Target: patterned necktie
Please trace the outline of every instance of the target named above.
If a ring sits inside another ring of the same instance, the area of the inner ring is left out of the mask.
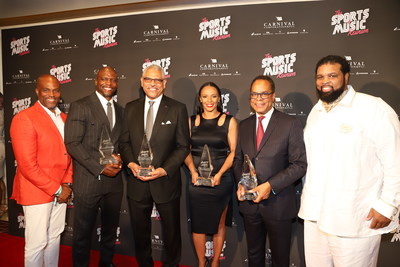
[[[153,103],[154,105],[155,101],[149,101],[149,107],[146,120],[146,136],[149,141],[152,133],[153,127]]]
[[[113,127],[113,110],[111,104],[111,102],[107,102],[107,115],[110,126],[110,129],[114,128]]]
[[[262,116],[259,116],[258,119],[258,125],[257,129],[256,138],[257,150],[258,150],[261,143],[262,139],[264,135],[264,131],[262,123],[262,120],[266,117]]]

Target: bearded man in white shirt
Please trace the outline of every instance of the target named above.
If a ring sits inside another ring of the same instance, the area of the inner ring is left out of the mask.
[[[341,56],[328,56],[321,59],[316,65],[316,87],[319,100],[308,117],[304,135],[306,147],[308,166],[305,185],[303,191],[299,216],[304,219],[304,234],[306,266],[329,266],[348,266],[355,267],[376,266],[381,238],[381,234],[391,232],[398,224],[400,197],[400,125],[397,114],[389,105],[379,98],[356,92],[349,83],[350,64]]]

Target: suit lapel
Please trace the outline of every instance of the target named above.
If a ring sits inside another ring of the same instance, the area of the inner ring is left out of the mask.
[[[161,126],[162,122],[163,122],[165,117],[168,112],[169,106],[168,101],[169,103],[168,99],[169,98],[164,95],[163,95],[161,100],[160,105],[157,112],[156,119],[155,119],[151,136],[150,140],[155,134],[156,134]]]
[[[64,142],[64,141],[56,125],[50,116],[39,103],[40,102],[36,102],[34,106],[42,117],[43,117],[46,127],[47,126],[59,137],[62,143]],[[65,117],[62,117],[62,118],[65,123]]]
[[[275,109],[272,114],[266,130],[265,130],[263,138],[260,144],[260,146],[257,152],[257,154],[260,152],[264,145],[266,145],[267,142],[270,136],[276,127],[278,123],[278,120],[279,114]]]
[[[122,109],[114,100],[114,105],[115,119],[115,123],[111,133],[111,139],[112,139],[114,143],[118,140],[120,132],[121,132],[122,124]]]
[[[90,103],[89,101],[90,108],[92,111],[92,113],[96,120],[107,127],[107,129],[111,134],[111,131],[107,116],[106,115],[103,107],[102,106],[100,101],[95,92],[90,97]]]

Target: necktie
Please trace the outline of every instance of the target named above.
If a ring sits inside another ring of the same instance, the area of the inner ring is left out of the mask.
[[[149,101],[149,107],[146,120],[146,136],[149,141],[152,133],[153,125],[153,105],[155,101]]]
[[[107,115],[110,126],[110,129],[114,128],[113,127],[113,110],[110,102],[107,102]]]
[[[257,129],[256,138],[257,150],[258,150],[262,139],[264,135],[264,131],[262,123],[262,120],[266,117],[262,116],[259,116],[258,119],[258,125]]]

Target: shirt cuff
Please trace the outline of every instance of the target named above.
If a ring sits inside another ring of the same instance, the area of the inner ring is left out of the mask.
[[[55,196],[57,197],[61,194],[62,190],[62,186],[61,185],[57,191],[56,190]]]
[[[398,210],[398,208],[388,203],[381,199],[378,200],[377,201],[376,200],[372,206],[373,210],[374,209],[381,214],[387,218],[393,220],[393,217],[397,214]]]

